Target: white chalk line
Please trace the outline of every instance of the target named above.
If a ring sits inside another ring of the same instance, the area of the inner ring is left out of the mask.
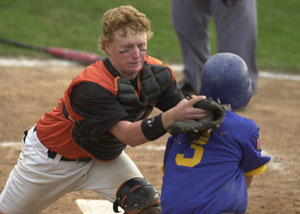
[[[0,147],[17,147],[21,146],[21,143],[19,142],[0,142]]]
[[[50,66],[55,67],[60,66],[64,67],[65,66],[78,66],[80,65],[76,62],[68,60],[62,60],[64,59],[58,60],[55,59],[47,60],[29,59],[22,57],[14,59],[15,58],[8,58],[0,57],[0,66],[25,66],[29,67],[38,66]],[[292,75],[286,74],[274,73],[266,71],[259,71],[259,76],[263,78],[268,78],[286,80],[300,81],[300,75]],[[173,64],[175,65],[170,65],[174,71],[175,72],[182,72],[184,68],[183,65]]]
[[[21,57],[19,58],[6,58],[0,57],[0,65],[3,66],[13,66],[11,67],[18,66],[32,67],[37,66],[74,66],[79,64],[74,63],[76,62],[65,60],[57,60],[55,59],[47,60],[29,59]]]
[[[281,74],[277,74],[269,72],[263,71],[262,71],[259,73],[259,77],[266,78],[277,79],[281,80],[285,80],[300,81],[300,75],[295,75]]]
[[[259,77],[266,78],[276,79],[287,80],[300,81],[300,75],[293,75],[277,73],[274,73],[266,71],[260,71],[259,73]],[[183,65],[171,65],[171,66],[175,73],[176,72],[182,72],[184,68]]]

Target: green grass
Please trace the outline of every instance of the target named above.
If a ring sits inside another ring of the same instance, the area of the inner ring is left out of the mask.
[[[152,23],[152,29],[154,36],[149,42],[148,54],[157,57],[168,63],[181,63],[181,56],[179,44],[175,33],[170,22],[170,1],[152,0],[148,1],[134,0],[127,1],[118,0],[54,0],[0,0],[0,37],[33,45],[62,47],[100,54],[97,48],[97,42],[100,31],[100,22],[102,14],[108,9],[121,5],[132,5],[146,14]],[[300,28],[298,27],[300,19],[300,0],[287,0],[283,1],[275,0],[257,0],[258,16],[258,35],[257,62],[260,69],[264,69],[283,72],[287,72],[300,73]],[[19,56],[23,56],[37,58],[47,58],[51,56],[36,51],[0,44],[0,56],[12,57]],[[211,24],[211,38],[212,52],[216,53],[216,37],[213,22]]]
[[[273,0],[260,0],[258,6],[258,17],[259,23],[258,27],[259,35],[257,56],[260,68],[267,69],[291,71],[300,71],[300,30],[299,26],[300,16],[300,1],[296,0],[287,0],[283,1]]]

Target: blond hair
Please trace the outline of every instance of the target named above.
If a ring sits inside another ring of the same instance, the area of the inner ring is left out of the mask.
[[[115,31],[122,29],[121,37],[126,37],[129,29],[137,33],[140,32],[146,32],[148,41],[152,37],[153,33],[150,29],[150,22],[147,18],[144,13],[139,12],[138,10],[131,6],[121,6],[116,8],[110,9],[106,12],[104,14],[102,18],[102,32],[99,38],[98,45],[99,50],[105,52],[105,46],[104,48],[105,43],[113,41],[113,36]]]

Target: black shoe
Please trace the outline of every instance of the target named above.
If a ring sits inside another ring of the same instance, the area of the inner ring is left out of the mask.
[[[182,81],[183,82],[178,83],[178,87],[181,91],[184,96],[187,97],[185,96],[197,95],[197,94],[193,88],[188,84],[186,82]]]

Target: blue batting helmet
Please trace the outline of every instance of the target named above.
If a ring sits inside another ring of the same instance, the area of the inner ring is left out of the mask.
[[[252,95],[252,83],[250,78],[249,78],[247,65],[242,58],[237,55],[230,53],[218,53],[207,60],[203,67],[202,71],[201,82],[201,87],[200,94],[205,96],[210,97],[217,102],[226,105],[230,105],[232,110],[237,110],[246,107],[250,100]]]

